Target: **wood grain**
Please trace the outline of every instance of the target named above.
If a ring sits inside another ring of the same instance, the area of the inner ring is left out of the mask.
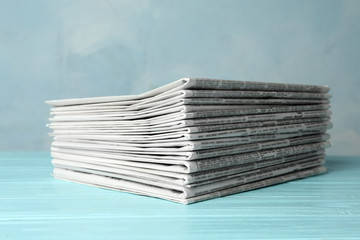
[[[349,157],[331,156],[326,159],[329,172],[323,175],[217,199],[190,205],[182,205],[158,199],[96,188],[53,179],[50,174],[52,169],[49,152],[1,152],[0,157],[0,239],[173,239],[339,239],[360,239],[360,157]]]

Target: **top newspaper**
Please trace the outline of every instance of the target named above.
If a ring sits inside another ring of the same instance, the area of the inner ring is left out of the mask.
[[[66,106],[79,104],[100,103],[119,101],[139,101],[154,97],[160,98],[167,97],[173,93],[177,93],[189,97],[219,97],[219,93],[227,96],[228,97],[247,97],[246,92],[241,92],[241,90],[254,91],[267,91],[265,92],[259,92],[252,96],[255,97],[266,97],[289,98],[326,98],[330,96],[324,94],[329,91],[329,87],[325,86],[312,85],[296,84],[271,83],[263,82],[238,81],[232,80],[225,80],[202,78],[183,78],[174,82],[139,95],[114,96],[76,99],[70,99],[46,101],[49,104],[53,106]],[[210,90],[224,90],[218,93],[209,91],[203,92],[202,96],[195,91],[182,91],[187,89]],[[311,94],[307,95],[306,93],[302,94],[298,92],[306,92]],[[286,94],[282,94],[278,92],[290,92]],[[228,92],[233,90],[237,92]]]

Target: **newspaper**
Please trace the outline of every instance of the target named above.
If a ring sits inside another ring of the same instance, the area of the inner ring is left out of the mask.
[[[316,166],[297,171],[294,171],[286,174],[273,176],[262,180],[250,182],[245,184],[240,184],[227,188],[212,192],[194,196],[195,197],[184,198],[184,192],[173,190],[141,183],[134,182],[122,179],[111,178],[98,175],[78,172],[59,168],[55,168],[53,173],[56,178],[80,183],[99,187],[139,194],[149,196],[166,199],[168,200],[185,204],[189,204],[214,198],[242,192],[254,189],[268,186],[306,177],[308,177],[323,173],[327,170],[322,166]]]
[[[62,115],[62,118],[58,115],[58,119],[67,119],[63,116],[75,114],[74,118],[84,116],[105,115],[110,117],[117,116],[111,113],[116,113],[127,116],[127,118],[135,117],[151,117],[155,114],[163,115],[168,113],[182,111],[187,112],[198,109],[199,105],[201,112],[205,108],[209,110],[215,110],[217,105],[221,105],[222,109],[231,105],[245,106],[276,104],[280,105],[289,104],[325,104],[329,103],[328,96],[317,97],[309,96],[315,94],[306,92],[296,93],[283,92],[282,97],[272,98],[263,98],[265,92],[260,92],[252,91],[253,98],[249,98],[239,97],[239,93],[236,94],[237,91],[229,91],[229,92],[217,90],[199,94],[207,97],[186,97],[186,92],[180,91],[172,88],[169,93],[158,91],[158,95],[148,99],[139,97],[142,100],[127,100],[112,102],[92,104],[86,104],[86,99],[78,99],[76,106],[61,107],[56,104],[58,102],[66,102],[72,100],[48,101],[56,108],[52,108],[52,114]],[[298,94],[301,98],[286,98],[286,96]],[[237,96],[236,98],[227,98],[228,95]],[[126,96],[122,96],[118,99],[126,99]],[[107,99],[112,97],[106,97],[101,99]],[[133,99],[134,96],[127,96]],[[234,82],[235,86],[239,82]],[[187,106],[185,109],[183,105]],[[179,107],[176,109],[173,107]],[[312,97],[310,98],[303,97]]]
[[[145,104],[137,105],[135,104],[127,107],[121,106],[99,106],[93,107],[71,108],[67,109],[61,108],[61,111],[57,108],[52,108],[50,114],[66,115],[75,114],[105,114],[109,113],[118,112],[126,113],[127,115],[136,114],[140,114],[150,113],[161,110],[166,110],[170,107],[186,105],[190,105],[208,107],[214,108],[214,106],[221,105],[227,105],[231,106],[236,105],[242,106],[257,105],[261,106],[272,105],[284,105],[327,104],[331,103],[329,99],[259,99],[225,98],[216,98],[213,97],[209,98],[188,98],[180,99],[182,98],[165,99],[159,102],[154,102]]]
[[[299,92],[269,91],[246,91],[216,90],[180,90],[177,92],[151,98],[146,98],[141,100],[125,101],[115,101],[103,103],[98,103],[82,104],[66,106],[57,106],[51,109],[53,111],[51,112],[76,111],[114,109],[118,110],[121,109],[127,109],[138,110],[148,108],[154,106],[154,102],[161,105],[169,105],[169,103],[173,104],[170,99],[175,101],[192,98],[206,98],[217,99],[221,98],[230,99],[248,99],[246,98],[255,99],[262,99],[266,98],[272,100],[280,99],[285,100],[328,100],[332,96],[327,93]],[[50,105],[53,101],[49,101]]]
[[[191,98],[210,98],[208,97],[216,98],[271,98],[294,99],[328,99],[332,97],[331,94],[325,93],[303,92],[298,92],[276,91],[243,91],[239,90],[235,91],[229,90],[182,90],[182,95],[185,99],[186,97]]]
[[[319,111],[305,111],[281,113],[252,115],[239,116],[221,117],[212,118],[190,119],[154,124],[138,124],[134,121],[111,121],[113,120],[99,121],[53,122],[47,126],[52,129],[69,129],[74,128],[79,129],[86,128],[91,129],[98,128],[102,129],[107,128],[114,130],[118,129],[130,132],[138,131],[142,132],[163,131],[177,131],[187,127],[190,132],[201,132],[201,130],[196,130],[208,127],[218,127],[227,124],[245,123],[246,124],[254,124],[254,122],[263,122],[287,120],[293,120],[316,119],[329,117],[331,114],[331,110],[321,110]],[[218,128],[218,130],[226,130],[224,129]]]
[[[308,122],[306,123],[292,124],[276,126],[252,128],[237,128],[228,130],[194,133],[187,133],[187,131],[154,134],[136,134],[117,132],[110,134],[104,134],[100,131],[97,133],[92,134],[86,131],[79,134],[56,134],[55,131],[52,135],[56,137],[55,139],[81,139],[88,140],[111,141],[120,141],[124,143],[133,144],[141,142],[142,143],[153,143],[152,146],[162,145],[164,143],[176,142],[171,146],[175,146],[183,141],[190,140],[197,140],[206,139],[239,137],[248,136],[259,135],[278,134],[298,132],[323,132],[332,127],[331,122]],[[198,147],[205,147],[205,143],[197,146]],[[142,144],[143,147],[148,145]]]
[[[183,185],[181,179],[173,179],[169,177],[137,172],[136,174],[130,171],[118,171],[117,173],[106,171],[109,169],[103,168],[105,171],[87,167],[86,164],[77,164],[81,166],[73,166],[65,165],[65,169],[79,172],[92,174],[135,182],[168,189],[169,190],[174,190],[182,192],[181,197],[183,198],[187,198],[213,192],[238,185],[260,180],[266,178],[312,167],[318,166],[324,163],[324,160],[322,156],[314,156],[316,157],[306,158],[286,163],[260,168],[246,172],[242,172],[213,179]],[[54,167],[63,166],[58,164]]]
[[[288,139],[284,139],[264,142],[247,144],[221,148],[213,150],[207,150],[187,152],[157,152],[153,153],[149,152],[146,153],[133,151],[129,152],[119,150],[117,151],[106,151],[84,146],[82,149],[71,144],[63,144],[63,146],[55,146],[51,149],[67,149],[74,152],[79,151],[92,153],[96,152],[100,154],[106,153],[110,156],[119,155],[121,160],[133,161],[166,163],[168,161],[173,161],[175,164],[175,160],[192,161],[199,159],[220,157],[225,158],[226,161],[230,161],[232,155],[256,151],[279,148],[297,145],[321,142],[328,140],[331,137],[327,134],[322,134],[318,135],[313,135]]]
[[[225,179],[235,177],[236,174],[247,172],[257,169],[263,168],[299,160],[324,158],[324,150],[318,150],[318,151],[302,154],[292,155],[284,157],[265,160],[221,168],[189,174],[179,173],[149,169],[140,168],[138,167],[124,166],[113,164],[95,164],[88,161],[77,161],[54,158],[52,162],[55,167],[90,173],[95,173],[96,170],[99,175],[113,174],[124,175],[126,179],[126,176],[133,176],[134,181],[137,181],[136,178],[147,179],[153,181],[189,187],[220,181]],[[61,157],[61,154],[57,155]]]
[[[64,126],[56,127],[49,127],[53,129],[52,133],[49,133],[50,136],[54,136],[78,134],[85,134],[90,135],[94,134],[109,135],[142,135],[146,134],[150,135],[155,135],[167,133],[181,133],[185,134],[221,131],[227,130],[238,129],[261,127],[274,126],[278,126],[295,124],[308,123],[317,123],[330,122],[330,117],[319,117],[317,118],[293,119],[284,120],[280,120],[257,122],[248,122],[228,124],[216,125],[198,126],[178,128],[171,128],[169,129],[165,127],[161,128],[152,127],[142,128],[132,128],[122,127],[116,128],[113,126],[96,126],[92,127],[80,126],[81,127],[74,126],[68,127]]]
[[[192,160],[202,158],[206,158],[252,151],[263,149],[287,146],[292,142],[299,142],[298,144],[327,140],[329,135],[320,133],[314,134],[311,132],[303,132],[302,134],[294,133],[270,135],[258,135],[242,137],[215,139],[214,141],[206,140],[182,142],[178,142],[177,145],[162,143],[158,146],[154,143],[144,147],[145,143],[135,144],[128,144],[121,142],[117,143],[113,142],[108,142],[81,140],[67,140],[69,141],[55,139],[52,144],[52,146],[76,149],[89,149],[121,153],[127,153],[147,155],[153,155],[178,156],[180,157],[174,159],[180,159],[185,156],[185,160]]]
[[[160,98],[165,95],[187,89],[194,90],[198,90],[202,89],[206,90],[210,90],[214,89],[219,90],[244,90],[267,91],[284,91],[299,92],[322,93],[327,93],[330,87],[324,86],[297,84],[270,83],[262,82],[237,81],[202,78],[182,78],[177,81],[139,95],[117,96],[74,99],[57,100],[47,101],[47,103],[53,106],[64,106],[82,104],[102,103],[120,101],[133,101],[152,98]]]
[[[325,149],[331,145],[328,141],[331,136],[325,133],[332,127],[329,87],[325,86],[237,81],[200,78],[184,78],[156,89],[137,95],[102,97],[46,101],[51,105],[51,117],[48,126],[52,131],[49,135],[53,137],[51,151],[54,174],[56,178],[112,189],[158,197],[186,204],[304,177],[310,176],[324,172]]]
[[[166,110],[169,106],[194,105],[200,105],[204,106],[211,105],[238,105],[242,106],[251,105],[282,105],[327,104],[331,103],[329,99],[295,99],[275,98],[271,99],[267,98],[253,98],[249,99],[239,98],[217,98],[213,97],[201,98],[186,98],[174,97],[176,98],[163,99],[160,101],[151,102],[143,104],[135,104],[127,106],[119,105],[99,105],[95,106],[81,105],[81,107],[73,107],[75,106],[67,107],[61,107],[51,108],[51,114],[56,114],[67,115],[76,113],[77,114],[101,114],[115,112],[124,112],[128,114],[133,113],[149,113],[155,110]]]
[[[327,110],[331,107],[327,104],[315,104],[313,105],[254,105],[250,106],[242,105],[210,105],[206,106],[202,105],[189,105],[171,106],[165,109],[158,109],[151,112],[139,113],[138,112],[130,113],[116,111],[108,113],[96,114],[86,114],[82,113],[78,114],[58,114],[49,119],[54,122],[73,121],[115,121],[124,120],[131,121],[135,124],[155,124],[171,122],[178,120],[200,118],[220,117],[237,116],[260,114],[304,111]]]
[[[312,143],[272,149],[239,154],[191,161],[181,160],[158,159],[154,158],[137,156],[131,156],[124,154],[115,154],[85,150],[75,150],[60,148],[52,148],[51,154],[54,159],[85,163],[89,163],[94,165],[138,171],[142,172],[143,171],[147,172],[153,170],[158,171],[158,176],[162,173],[166,176],[174,176],[173,173],[187,173],[191,177],[188,173],[194,173],[201,172],[204,174],[208,175],[207,171],[224,168],[231,168],[242,165],[250,164],[261,161],[272,160],[276,159],[282,161],[281,159],[294,155],[299,155],[316,154],[320,155],[324,153],[324,150],[330,146],[330,142],[319,142],[317,143]]]

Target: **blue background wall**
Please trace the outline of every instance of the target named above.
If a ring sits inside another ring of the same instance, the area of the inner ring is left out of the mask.
[[[64,98],[130,94],[140,93],[183,77],[202,77],[292,83],[326,84],[331,86],[334,128],[331,132],[334,145],[329,154],[360,155],[360,109],[358,105],[360,98],[360,1],[213,1],[209,0],[153,1],[130,0],[126,1],[4,1],[0,0],[0,71],[1,87],[0,150],[49,150],[51,140],[45,127],[49,109],[43,100]]]

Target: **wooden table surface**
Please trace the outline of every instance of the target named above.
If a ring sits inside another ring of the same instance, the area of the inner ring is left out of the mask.
[[[203,202],[190,205],[182,205],[158,199],[102,189],[53,179],[50,174],[52,170],[51,159],[48,152],[1,152],[0,157],[0,239],[106,239],[165,239],[169,240],[184,239],[340,239],[360,239],[360,157],[350,157],[328,156],[327,161],[328,173],[318,176]]]

